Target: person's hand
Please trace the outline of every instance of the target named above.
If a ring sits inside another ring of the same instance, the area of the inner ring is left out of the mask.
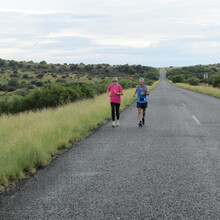
[[[145,95],[146,93],[145,92],[141,92],[141,95]]]
[[[136,94],[134,94],[133,97],[136,97]]]
[[[114,92],[115,94],[119,94],[115,91]]]

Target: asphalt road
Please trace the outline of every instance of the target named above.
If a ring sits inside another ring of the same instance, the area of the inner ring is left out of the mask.
[[[149,107],[147,115],[146,126],[142,128],[137,126],[137,114],[135,105],[130,106],[121,115],[121,126],[117,128],[111,128],[111,122],[108,122],[87,138],[83,140],[56,160],[49,166],[41,170],[33,177],[28,179],[12,193],[0,197],[0,220],[28,219],[32,220],[89,219],[97,220],[102,219],[146,219],[205,220],[220,219],[220,99],[177,88],[170,84],[165,79],[164,70],[161,68],[162,80],[158,87],[152,91],[149,100]]]

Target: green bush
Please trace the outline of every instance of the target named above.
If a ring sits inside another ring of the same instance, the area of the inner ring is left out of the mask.
[[[30,89],[34,89],[35,87],[32,85],[30,84],[26,86],[28,87],[26,88]]]
[[[37,90],[36,90],[28,95],[25,101],[25,105],[27,110],[41,109],[51,107],[55,107],[69,103],[80,99],[91,98],[95,96],[95,92],[91,85],[84,83],[53,83],[55,84],[50,84],[45,86],[43,89]]]
[[[215,74],[217,75],[213,76],[212,82],[212,86],[215,87],[216,87],[220,88],[220,74]]]
[[[36,81],[35,85],[38,87],[43,87],[44,83],[41,81]]]
[[[94,86],[91,84],[84,83],[78,82],[80,83],[61,83],[47,84],[44,88],[36,90],[26,95],[25,97],[16,95],[8,96],[1,98],[0,103],[0,114],[6,113],[7,114],[12,113],[12,114],[29,110],[34,110],[52,107],[52,108],[72,102],[74,102],[77,100],[89,98],[93,98],[96,94]],[[106,84],[105,89],[106,91]]]
[[[148,80],[148,78],[145,82],[146,85],[148,86],[152,86],[154,82],[153,80]]]
[[[18,87],[19,84],[17,79],[12,79],[8,81],[8,86],[17,87]]]
[[[209,74],[209,76],[213,76],[211,75],[216,74],[216,70],[215,70],[212,68],[206,66],[198,65],[197,66],[193,66],[178,68],[170,70],[168,70],[167,75],[168,79],[172,79],[173,76],[179,75],[183,75],[186,80],[192,77],[195,77],[200,79],[201,80],[203,79],[203,75],[205,74]]]
[[[1,83],[0,86],[0,91],[4,91],[4,87]]]
[[[23,78],[26,79],[30,78],[29,77],[29,75],[27,74],[23,74]]]
[[[17,88],[13,86],[6,86],[6,91],[11,92],[15,91]]]
[[[147,72],[144,74],[144,78],[148,78],[147,79],[156,81],[159,80],[159,76],[160,78],[159,73],[157,70],[153,70],[149,72]]]
[[[200,80],[199,79],[195,77],[192,77],[188,79],[187,82],[191,85],[199,85]]]
[[[36,78],[41,79],[45,76],[44,75],[40,73],[41,74],[37,74],[36,77]]]
[[[122,79],[120,81],[119,79],[119,84],[124,88],[122,89],[126,89],[131,87],[131,81],[130,80]]]
[[[5,114],[13,113],[11,114],[17,113],[23,111],[24,107],[23,105],[24,101],[25,98],[23,96],[19,95],[15,95],[11,96],[5,96],[0,99],[0,114],[7,113]]]
[[[172,82],[175,83],[183,83],[184,81],[184,77],[181,75],[176,75],[172,77]]]

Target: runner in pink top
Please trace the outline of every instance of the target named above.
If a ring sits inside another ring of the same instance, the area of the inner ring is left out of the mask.
[[[123,89],[121,85],[119,84],[118,83],[118,79],[117,77],[113,77],[112,80],[112,84],[108,87],[108,91],[107,91],[109,95],[110,99],[111,106],[112,118],[112,127],[119,126],[120,124],[119,119],[120,115],[119,110],[121,102],[121,97],[123,94]],[[117,120],[115,123],[115,113],[116,111]]]

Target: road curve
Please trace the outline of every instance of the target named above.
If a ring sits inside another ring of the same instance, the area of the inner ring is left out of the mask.
[[[147,115],[146,126],[142,128],[137,126],[137,114],[135,105],[132,105],[121,114],[121,126],[113,129],[110,122],[108,122],[87,138],[81,141],[57,159],[49,166],[41,170],[35,175],[22,183],[15,191],[0,196],[0,220],[20,220],[29,219],[33,220],[88,219],[137,219],[156,220],[160,219],[191,220],[205,220],[220,219],[220,99],[178,88],[168,83],[165,79],[165,70],[161,69],[161,81],[158,87],[152,91],[149,100],[149,107]]]

